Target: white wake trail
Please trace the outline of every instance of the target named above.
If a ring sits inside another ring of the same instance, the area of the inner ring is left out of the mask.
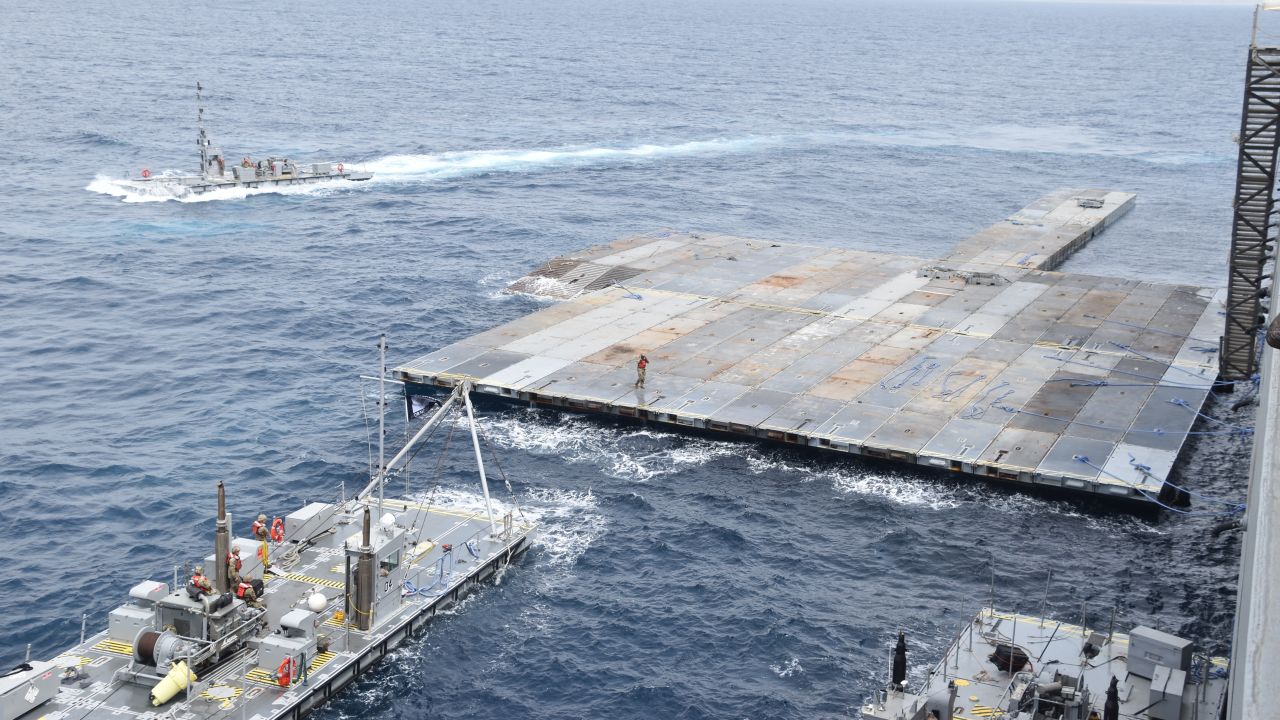
[[[667,145],[643,144],[626,147],[600,147],[553,149],[505,149],[445,152],[432,154],[404,154],[390,155],[364,163],[350,163],[351,169],[374,172],[373,180],[355,184],[344,180],[281,188],[228,188],[201,194],[183,194],[177,186],[99,175],[86,186],[86,190],[119,198],[128,203],[176,201],[185,203],[240,199],[259,194],[316,195],[380,184],[425,184],[472,176],[499,173],[529,173],[568,167],[595,167],[703,155],[708,156],[742,153],[785,142],[782,136],[751,136],[693,141]]]
[[[667,145],[643,144],[630,147],[602,147],[555,150],[495,150],[450,152],[435,154],[392,155],[369,163],[366,168],[375,173],[375,180],[392,181],[405,181],[421,179],[446,179],[492,173],[517,172],[531,172],[543,169],[579,166],[597,166],[629,161],[703,155],[717,155],[743,152],[780,142],[778,137],[746,137],[733,139],[724,138]]]

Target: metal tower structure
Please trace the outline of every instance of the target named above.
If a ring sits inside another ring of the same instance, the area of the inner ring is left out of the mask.
[[[1225,329],[1221,343],[1220,374],[1223,380],[1239,380],[1251,378],[1257,370],[1257,333],[1268,312],[1262,301],[1274,248],[1277,155],[1280,150],[1280,47],[1259,47],[1257,43],[1257,12],[1249,51],[1241,125],[1238,141],[1239,149],[1233,219]]]

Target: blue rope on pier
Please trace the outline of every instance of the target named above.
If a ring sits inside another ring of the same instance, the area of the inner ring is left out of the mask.
[[[983,417],[989,407],[1002,403],[1004,399],[1015,393],[1015,389],[1005,380],[988,389],[971,404],[964,409],[958,416],[962,419],[979,419]],[[1004,391],[996,397],[992,395],[998,391]]]
[[[1119,325],[1127,327],[1139,329],[1145,332],[1150,332],[1162,334],[1180,338],[1194,340],[1198,342],[1211,343],[1215,341],[1198,338],[1152,327],[1104,318],[1098,316],[1085,314],[1085,318],[1102,320],[1101,322]],[[1216,353],[1216,346],[1214,350]]]
[[[1109,341],[1109,344],[1122,349],[1129,353],[1133,354],[1153,362],[1159,363],[1168,368],[1172,368],[1193,376],[1200,380],[1204,380],[1203,376],[1199,374],[1178,366],[1153,357],[1140,352],[1125,344]]]
[[[920,386],[934,370],[941,366],[933,357],[926,357],[916,364],[900,371],[880,382],[880,388],[896,391],[908,383],[914,386]]]
[[[949,388],[950,379],[965,374],[961,371],[950,371],[943,378],[939,392],[935,393],[932,397],[948,399],[953,395],[961,393],[973,385],[986,379],[987,375],[980,374],[959,387]]]
[[[631,290],[620,283],[615,283],[613,284],[627,292],[623,297],[631,299],[639,300],[643,300],[643,296]]]
[[[1167,402],[1185,408],[1199,417],[1209,421],[1215,422],[1238,430],[1242,434],[1252,434],[1254,427],[1236,425],[1201,412],[1193,407],[1186,401],[1180,398],[1172,398]]]
[[[1036,412],[993,402],[992,405],[1011,414],[1023,414],[1097,429],[1136,433],[1153,434],[1157,436],[1171,435],[1194,436],[1252,434],[1252,428],[1242,428],[1220,431],[1168,431],[1161,428],[1146,429],[1114,427]]]
[[[1042,357],[1064,363],[1081,365],[1110,372],[1152,380],[1161,381],[1164,378],[1113,368],[1109,368],[1084,361],[1057,357],[1053,354],[1047,354]],[[1156,383],[1159,385],[1189,389],[1209,390],[1214,387],[1232,385],[1226,381],[1214,381],[1207,385],[1193,385],[1189,383],[1182,384],[1176,383]]]
[[[1143,495],[1146,499],[1163,508],[1176,513],[1188,516],[1213,516],[1234,515],[1242,513],[1246,510],[1246,505],[1207,496],[1187,490],[1167,481],[1165,484],[1191,496],[1228,506],[1228,510],[1214,511],[1196,511],[1170,506],[1162,502],[1145,489],[1091,462],[1087,455],[1073,455],[1073,459],[1123,483]],[[1150,467],[1137,463],[1131,454],[1129,463],[1145,475],[1150,475]]]

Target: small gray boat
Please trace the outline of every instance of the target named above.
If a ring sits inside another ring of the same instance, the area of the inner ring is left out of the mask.
[[[228,163],[222,151],[212,145],[203,124],[203,112],[202,84],[197,82],[197,145],[201,163],[200,173],[195,175],[153,174],[149,168],[143,168],[139,176],[129,181],[162,187],[179,197],[230,188],[263,189],[270,190],[291,186],[312,184],[336,180],[363,181],[374,177],[371,172],[353,170],[342,162],[316,162],[302,164],[285,157],[273,156],[256,160],[248,156],[235,163]]]

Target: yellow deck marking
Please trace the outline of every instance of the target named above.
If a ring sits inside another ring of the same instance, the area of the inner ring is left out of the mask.
[[[200,697],[213,702],[218,702],[222,709],[226,710],[232,707],[234,699],[239,697],[244,692],[242,688],[224,684],[215,684],[201,693]],[[230,697],[220,697],[212,692],[214,689],[230,689]]]
[[[284,576],[287,579],[315,585],[319,585],[336,589],[345,589],[345,583],[341,581],[307,576],[296,573],[291,573]]]
[[[93,646],[94,649],[128,657],[133,657],[133,648],[131,644],[109,639],[105,639]]]
[[[252,668],[247,674],[247,678],[252,681],[265,685],[276,687],[281,687],[274,676],[274,670],[269,670],[261,668]],[[317,671],[337,656],[334,652],[325,652],[317,654],[308,664],[308,675]]]
[[[56,665],[59,660],[68,659],[75,659],[77,662],[76,667],[82,667],[91,662],[91,658],[83,656],[66,654],[55,657],[53,661]],[[132,656],[132,650],[130,649],[129,655]]]

